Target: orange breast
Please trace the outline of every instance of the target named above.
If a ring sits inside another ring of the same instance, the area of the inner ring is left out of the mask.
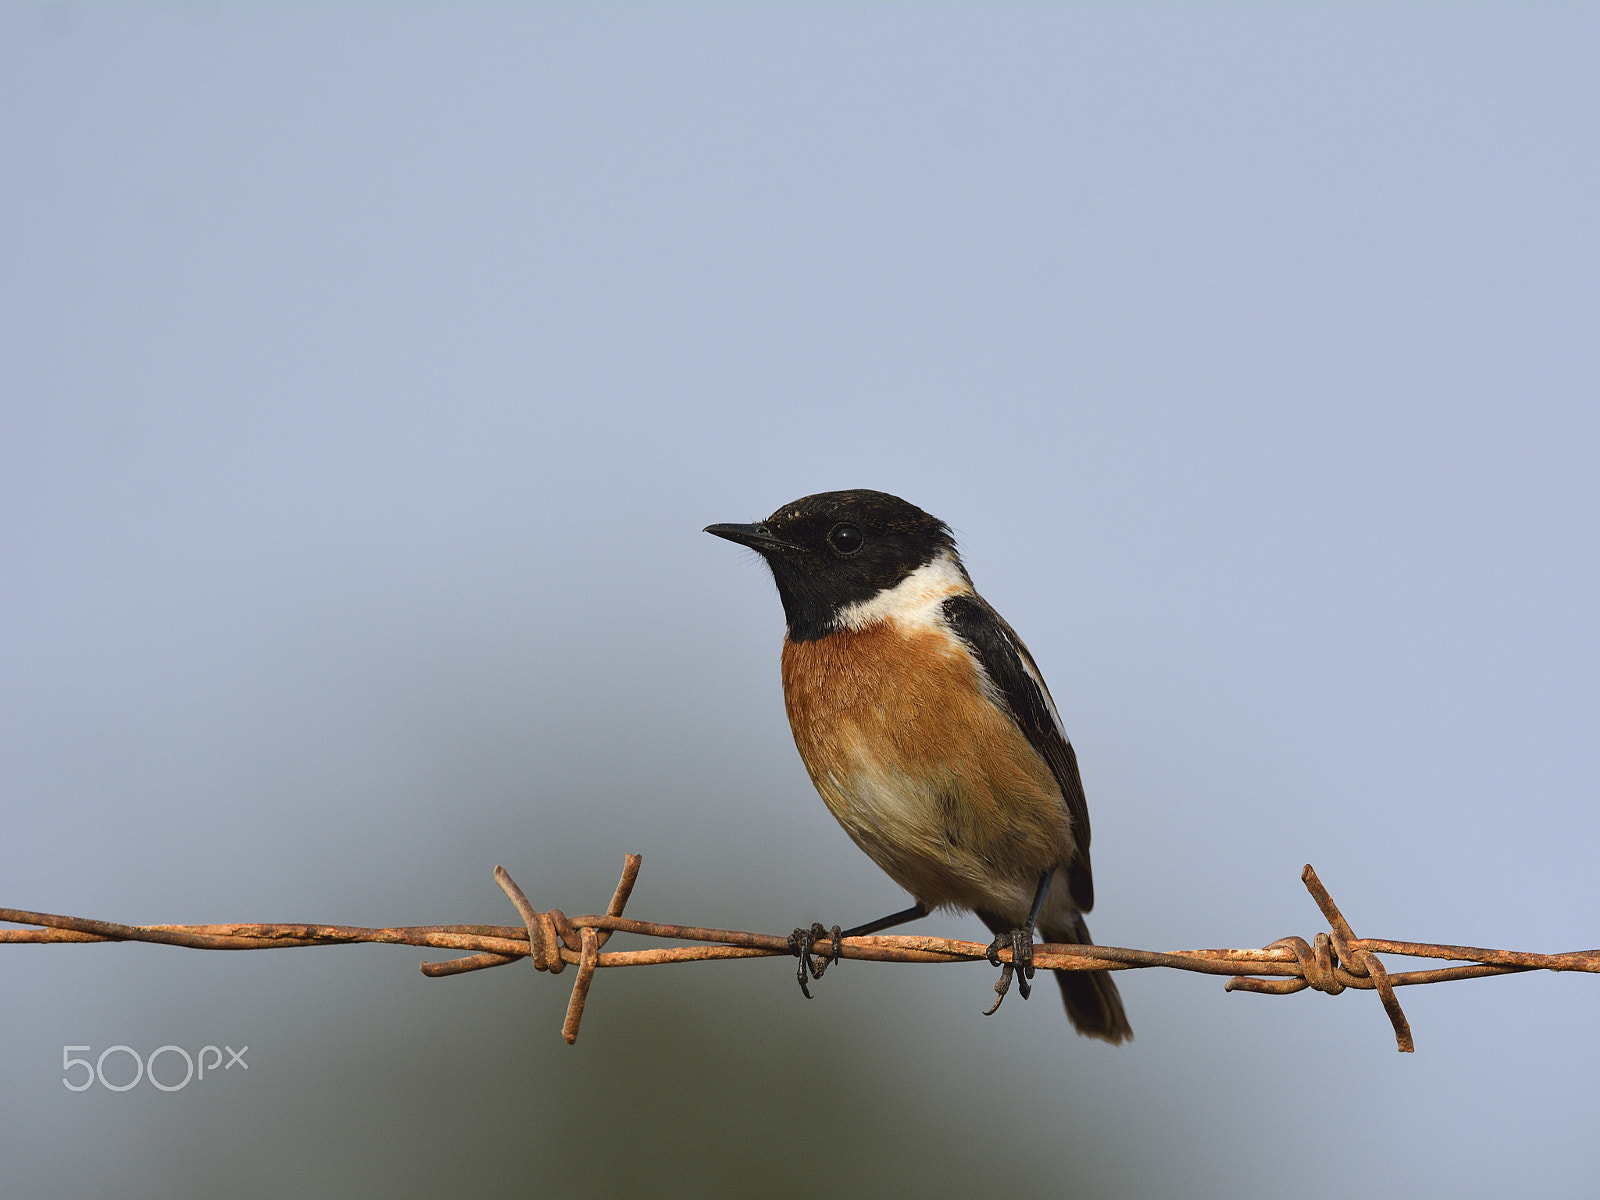
[[[960,644],[937,628],[911,628],[883,622],[860,631],[843,631],[813,642],[784,644],[782,663],[786,706],[798,749],[812,779],[831,811],[858,845],[924,904],[1014,911],[1020,894],[1023,913],[1040,872],[1072,857],[1071,823],[1050,769],[1009,717],[982,698],[977,665]]]

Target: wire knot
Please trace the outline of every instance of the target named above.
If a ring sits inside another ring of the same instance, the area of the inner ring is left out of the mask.
[[[1395,996],[1393,985],[1378,955],[1358,942],[1352,929],[1308,863],[1302,873],[1302,880],[1330,923],[1330,932],[1316,934],[1313,945],[1293,936],[1273,942],[1267,950],[1289,949],[1295,956],[1299,969],[1299,978],[1265,979],[1239,975],[1229,980],[1226,989],[1272,994],[1292,994],[1308,987],[1333,996],[1350,987],[1377,990],[1394,1030],[1398,1048],[1402,1053],[1415,1050],[1409,1024]]]
[[[1341,961],[1328,934],[1319,932],[1311,945],[1298,936],[1284,937],[1268,945],[1267,949],[1286,948],[1292,950],[1300,968],[1303,985],[1328,995],[1338,995],[1346,989],[1347,984],[1339,979]]]
[[[593,974],[599,962],[599,950],[610,937],[610,931],[600,931],[588,926],[576,928],[561,910],[537,911],[504,867],[496,866],[494,874],[497,883],[515,906],[525,925],[529,944],[528,956],[538,970],[560,974],[568,963],[562,950],[576,955],[578,970],[563,1029],[564,1040],[570,1045],[575,1042]],[[640,855],[626,855],[624,870],[607,912],[610,917],[621,917],[636,880],[641,862]]]
[[[530,956],[536,969],[559,975],[567,965],[561,954],[562,946],[574,950],[581,950],[581,937],[560,910],[554,909],[547,912],[535,912],[536,921],[529,925],[530,939]]]

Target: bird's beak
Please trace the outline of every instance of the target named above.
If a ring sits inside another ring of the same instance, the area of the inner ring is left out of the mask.
[[[706,526],[704,532],[741,544],[762,553],[778,550],[796,550],[800,548],[773,536],[763,524],[736,524],[725,523]]]

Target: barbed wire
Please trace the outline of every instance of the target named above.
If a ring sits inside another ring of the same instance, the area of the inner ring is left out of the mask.
[[[635,920],[622,916],[641,867],[641,856],[630,853],[606,913],[569,918],[558,909],[538,911],[503,867],[495,867],[494,878],[521,915],[523,926],[443,925],[382,928],[302,924],[131,925],[0,907],[0,921],[34,928],[0,929],[0,943],[146,942],[212,950],[272,949],[364,943],[386,943],[472,952],[463,957],[420,964],[423,974],[436,978],[496,967],[530,957],[537,969],[559,975],[570,964],[578,968],[561,1034],[569,1045],[576,1041],[594,971],[603,968],[799,954],[793,937]],[[1229,977],[1225,990],[1287,995],[1310,988],[1334,996],[1347,989],[1377,990],[1402,1052],[1415,1051],[1409,1023],[1394,992],[1397,987],[1540,970],[1600,973],[1600,950],[1547,954],[1357,937],[1309,863],[1300,877],[1330,925],[1308,942],[1294,935],[1260,948],[1151,951],[1097,945],[1035,944],[1033,967],[1060,970],[1121,970],[1160,967]],[[845,938],[836,946],[838,957],[867,961],[915,963],[990,961],[989,944],[926,936],[878,935]],[[697,944],[602,953],[617,932]],[[1453,962],[1459,965],[1391,973],[1377,957],[1381,954]],[[999,950],[1000,961],[1011,962],[1011,950]]]

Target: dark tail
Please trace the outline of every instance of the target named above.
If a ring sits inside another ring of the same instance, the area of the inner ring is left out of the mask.
[[[1054,971],[1071,1022],[1079,1034],[1118,1044],[1133,1038],[1133,1032],[1124,1011],[1119,992],[1110,971]],[[1042,940],[1055,943],[1093,944],[1082,915],[1074,914],[1069,919],[1058,917],[1049,924],[1041,921],[1039,931]]]

